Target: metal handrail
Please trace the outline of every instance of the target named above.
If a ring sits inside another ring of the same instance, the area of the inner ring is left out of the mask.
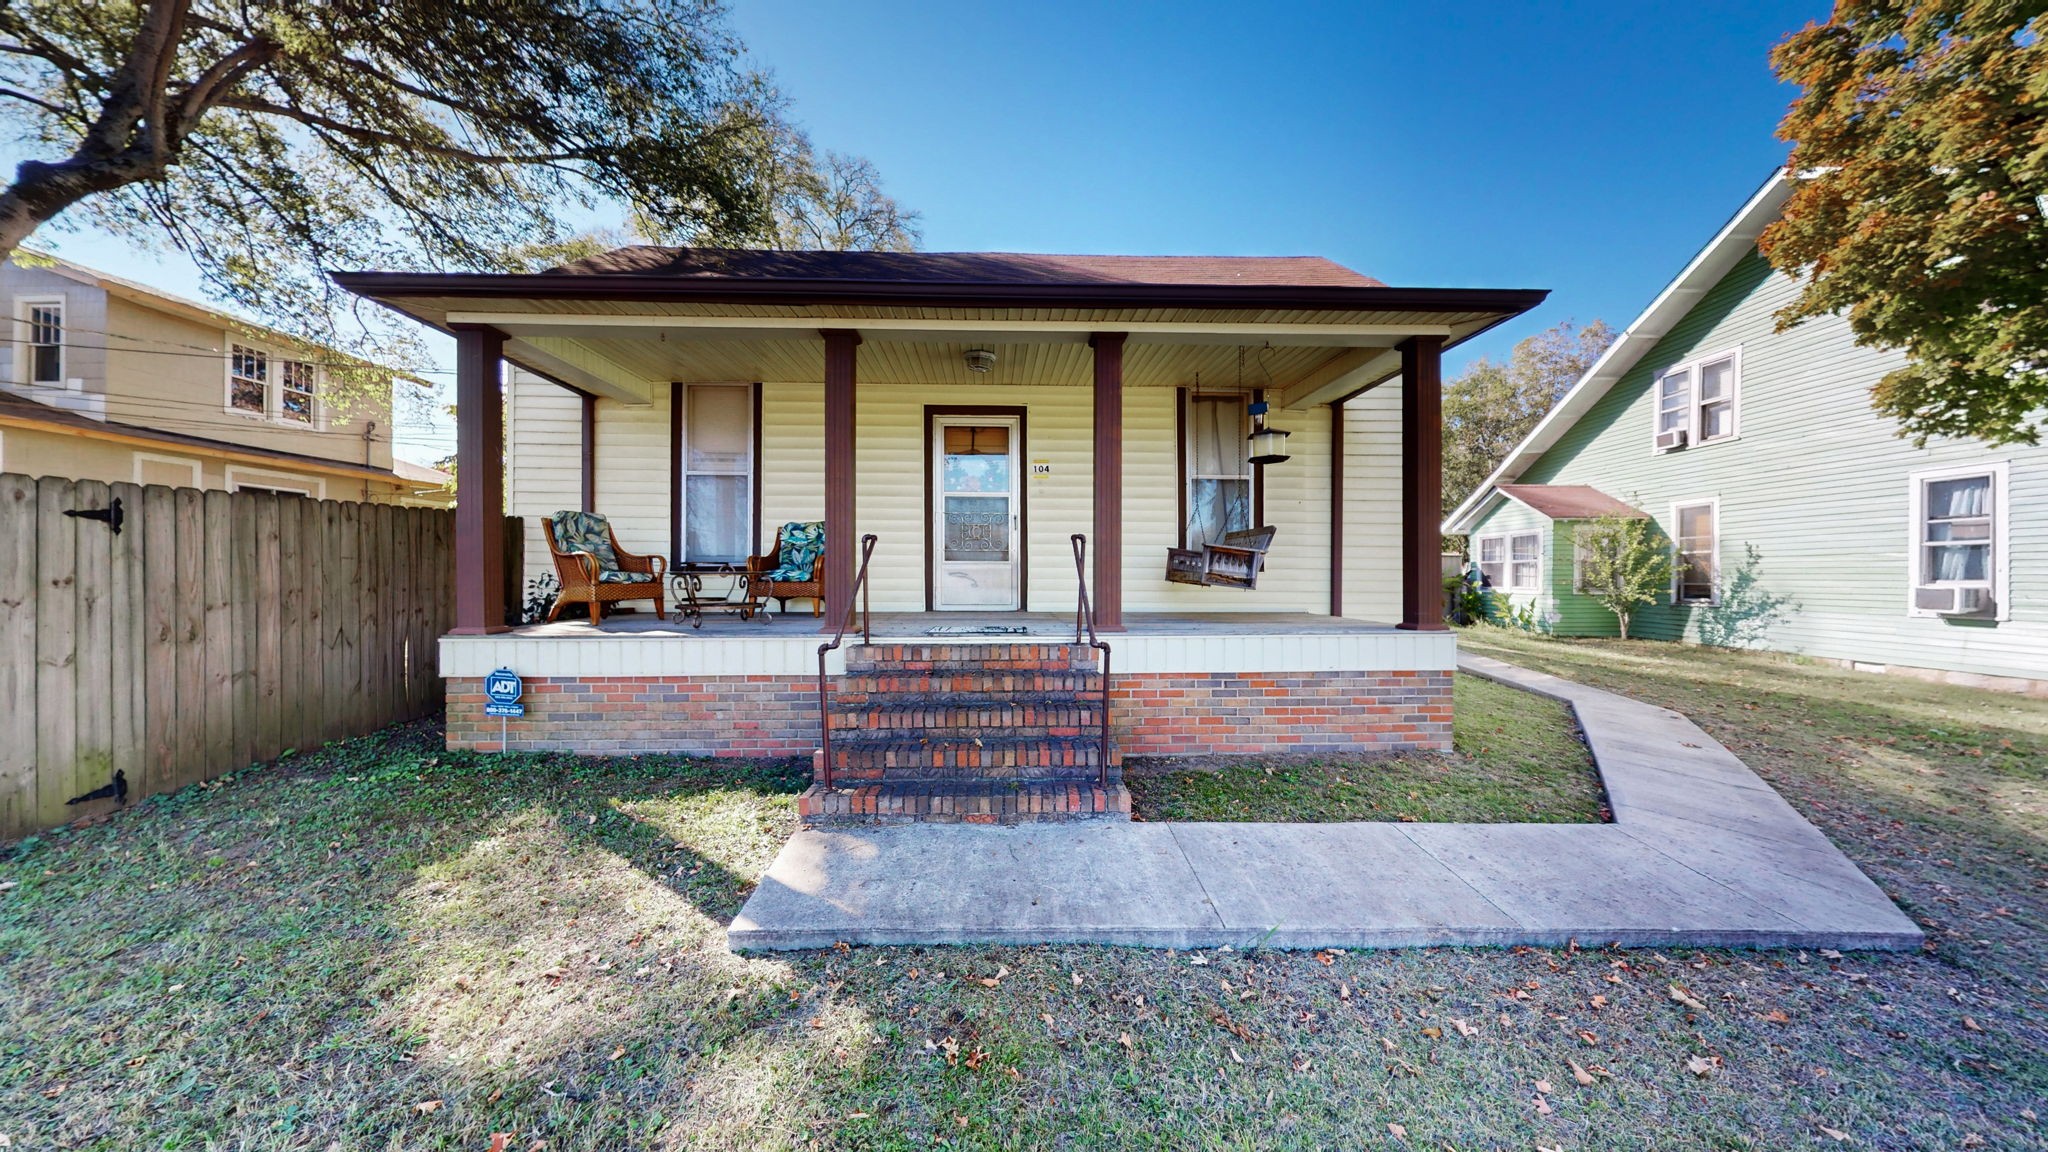
[[[821,728],[822,785],[828,792],[834,788],[834,772],[832,756],[829,713],[829,688],[826,667],[828,653],[839,648],[850,625],[855,610],[853,598],[849,596],[849,603],[832,640],[819,646],[817,678]],[[868,565],[878,537],[871,533],[861,537],[861,558],[852,590],[859,594],[863,646],[871,644],[871,612],[867,581]]]
[[[1101,653],[1102,699],[1100,714],[1100,760],[1099,771],[1100,785],[1105,789],[1109,787],[1111,736],[1110,703],[1111,679],[1111,647],[1096,635],[1093,607],[1088,594],[1085,566],[1087,544],[1085,535],[1077,533],[1071,536],[1077,571],[1078,593],[1076,627],[1076,645],[1085,642]]]

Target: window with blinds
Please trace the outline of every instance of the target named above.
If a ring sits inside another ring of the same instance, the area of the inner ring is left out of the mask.
[[[1184,448],[1187,521],[1185,528],[1186,548],[1198,548],[1207,543],[1220,543],[1225,533],[1252,528],[1254,470],[1248,459],[1249,398],[1241,393],[1190,393],[1186,399],[1187,443]]]
[[[686,563],[738,563],[752,553],[755,533],[753,522],[755,451],[753,390],[751,385],[685,384],[679,485],[683,529],[681,560]]]

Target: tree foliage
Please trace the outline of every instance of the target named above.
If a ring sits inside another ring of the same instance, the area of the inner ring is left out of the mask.
[[[1669,591],[1673,569],[1668,542],[1648,518],[1609,514],[1583,523],[1574,530],[1577,561],[1576,592],[1594,598],[1616,616],[1621,639],[1628,639],[1631,620],[1640,607],[1652,603]]]
[[[1463,502],[1612,343],[1615,333],[1598,319],[1582,327],[1568,320],[1516,343],[1505,365],[1481,358],[1445,385],[1443,399],[1444,457],[1442,497],[1445,516]]]
[[[206,0],[6,0],[0,10],[0,103],[30,153],[0,197],[0,258],[51,221],[87,222],[145,246],[166,242],[191,256],[212,292],[278,326],[327,343],[388,355],[390,347],[335,330],[340,298],[322,270],[350,268],[516,271],[558,262],[593,213],[622,210],[638,233],[681,243],[766,244],[782,241],[898,246],[915,240],[914,219],[882,196],[871,165],[829,153],[821,168],[766,77],[747,71],[720,7],[709,0],[328,0],[318,3]]]
[[[1762,249],[1774,267],[1805,279],[1802,294],[1779,317],[1781,329],[1811,317],[1844,311],[1860,344],[1906,351],[1908,361],[1874,388],[1873,403],[1919,443],[1932,436],[1974,436],[1996,443],[2037,443],[2048,402],[2048,120],[2048,11],[2036,0],[1840,0],[1829,23],[1811,26],[1781,42],[1771,56],[1779,77],[1804,89],[1781,122],[1779,135],[1794,143],[1790,166],[1803,176],[1779,220],[1763,233]]]

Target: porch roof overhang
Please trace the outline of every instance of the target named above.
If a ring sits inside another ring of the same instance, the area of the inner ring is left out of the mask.
[[[864,338],[860,383],[1087,384],[1091,376],[1087,339],[1100,331],[1126,333],[1125,383],[1130,387],[1185,386],[1199,378],[1225,388],[1236,384],[1236,348],[1259,349],[1244,381],[1284,408],[1338,402],[1399,374],[1398,343],[1414,336],[1437,337],[1450,347],[1537,305],[1548,295],[1544,290],[1387,287],[1358,277],[1359,283],[1020,283],[789,277],[679,276],[626,272],[558,271],[516,275],[364,272],[336,273],[339,285],[442,331],[477,325],[505,333],[507,359],[572,389],[629,403],[647,403],[657,381],[821,380],[824,329],[854,329]],[[962,357],[977,346],[998,352],[996,371],[970,377]]]

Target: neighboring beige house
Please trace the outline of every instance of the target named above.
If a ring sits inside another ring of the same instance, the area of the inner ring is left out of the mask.
[[[390,396],[329,406],[327,368],[340,355],[196,303],[60,259],[39,256],[0,264],[0,294],[11,321],[11,337],[0,349],[0,472],[231,491],[257,488],[336,500],[444,505],[450,502],[446,474],[393,459]]]

